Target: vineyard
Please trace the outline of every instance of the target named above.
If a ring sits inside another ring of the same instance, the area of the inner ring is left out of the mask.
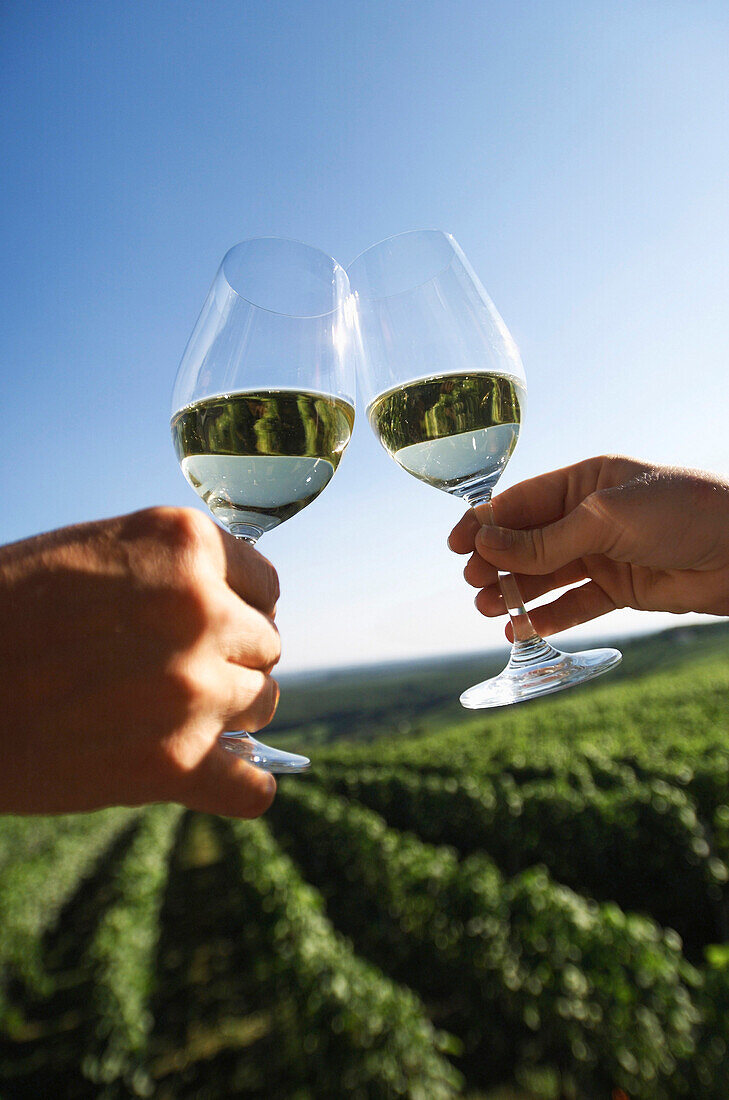
[[[630,675],[517,708],[432,722],[419,735],[380,738],[359,718],[360,737],[319,746],[311,775],[283,780],[270,813],[254,823],[212,818],[168,806],[50,819],[0,818],[0,1099],[27,1097],[296,1100],[446,1100],[451,1097],[574,1100],[727,1100],[729,1085],[729,632],[724,628]]]

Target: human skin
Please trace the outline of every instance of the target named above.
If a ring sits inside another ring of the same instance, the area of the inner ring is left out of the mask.
[[[471,555],[463,573],[468,583],[479,590],[475,604],[481,613],[492,618],[507,613],[498,583],[498,571],[513,572],[526,603],[569,585],[574,587],[529,612],[536,631],[547,636],[620,608],[729,615],[729,481],[700,470],[660,466],[620,456],[599,456],[544,474],[511,487],[492,499],[494,525],[489,522],[488,506],[480,506],[465,514],[450,534],[449,545],[456,553]],[[514,637],[509,623],[506,636]]]
[[[278,701],[278,688],[270,673],[280,655],[280,639],[273,621],[279,588],[275,570],[256,550],[224,533],[202,513],[191,509],[157,508],[53,532],[0,548],[0,618],[6,625],[0,636],[0,811],[25,814],[85,811],[111,805],[173,801],[201,811],[250,818],[265,812],[275,795],[275,780],[217,744],[224,730],[257,730],[270,721]]]

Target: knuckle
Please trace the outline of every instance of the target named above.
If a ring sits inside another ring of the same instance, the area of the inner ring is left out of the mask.
[[[268,678],[267,706],[264,724],[268,724],[275,715],[278,705],[280,697],[280,689],[277,681],[271,677]]]
[[[479,579],[485,571],[481,570],[476,560],[472,556],[467,563],[463,570],[463,575],[466,583],[474,587],[482,587],[479,583]]]
[[[213,584],[209,582],[201,583],[195,579],[187,588],[187,594],[193,606],[199,605],[199,610],[206,624],[214,629],[216,633],[234,636],[240,629],[240,615],[237,598],[231,594],[227,586]]]
[[[280,633],[274,623],[271,623],[271,628],[268,634],[268,639],[269,647],[268,651],[269,659],[266,664],[272,667],[279,662],[281,655],[281,640]]]
[[[600,524],[606,524],[610,525],[614,522],[613,507],[615,500],[615,491],[611,489],[599,489],[592,493],[577,507],[592,524],[596,521]]]
[[[280,596],[280,586],[277,571],[270,561],[261,554],[257,549],[246,546],[242,548],[246,554],[251,555],[249,573],[248,571],[249,582],[255,589],[255,605],[272,612]]]
[[[248,659],[246,663],[257,669],[270,669],[279,661],[281,654],[281,641],[279,631],[271,620],[261,614],[258,618],[257,628],[252,629],[246,639],[245,649]]]
[[[209,547],[213,530],[212,520],[195,509],[180,508],[174,510],[169,524],[171,537],[175,545],[180,547],[184,551],[195,551]]]
[[[178,664],[170,669],[167,674],[168,689],[178,707],[189,713],[208,708],[212,701],[213,693],[208,679],[197,665],[190,661]]]
[[[649,475],[657,468],[653,465],[621,453],[606,453],[589,460],[594,472],[593,479],[599,491],[602,487],[610,488],[625,482],[633,478]]]
[[[269,590],[269,602],[274,609],[280,597],[280,584],[278,575],[275,569],[271,565],[270,569]]]
[[[261,576],[262,601],[264,606],[270,610],[273,611],[280,597],[280,585],[277,572],[272,564],[263,558],[264,566]]]
[[[197,509],[177,507],[158,507],[147,510],[145,515],[151,533],[175,552],[183,554],[197,551],[210,546],[212,533],[214,526],[211,520]]]
[[[598,473],[603,470],[621,469],[627,463],[633,465],[635,461],[620,453],[607,452],[593,457],[587,461]]]
[[[476,594],[474,600],[474,604],[478,612],[483,615],[486,615],[487,602],[487,598],[483,589]]]
[[[620,490],[612,489],[599,489],[592,493],[579,505],[577,511],[583,516],[584,544],[584,552],[612,553],[620,540],[622,525],[618,522]]]
[[[278,575],[273,565],[254,548],[242,542],[238,542],[230,536],[223,535],[229,564],[234,566],[233,570],[228,569],[228,583],[250,604],[267,613],[272,613],[280,595],[280,588]]]
[[[272,719],[278,706],[280,691],[278,683],[272,677],[261,674],[260,684],[253,700],[249,708],[246,724],[250,732],[255,732],[268,724]]]
[[[178,634],[200,638],[208,632],[216,628],[221,614],[216,601],[212,598],[208,589],[197,577],[188,573],[179,577],[171,591],[170,608]]]
[[[193,779],[197,762],[196,754],[190,751],[189,739],[179,736],[168,738],[160,752],[157,766],[166,786],[170,787],[174,795],[178,795],[188,788]]]

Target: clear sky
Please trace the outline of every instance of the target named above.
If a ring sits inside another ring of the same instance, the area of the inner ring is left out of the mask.
[[[504,484],[606,449],[729,473],[727,414],[729,346],[729,5],[724,1],[365,0],[359,3],[260,0],[4,2],[0,4],[0,281],[0,373],[4,483],[0,541],[15,540],[45,529],[161,503],[196,504],[174,461],[168,427],[171,380],[221,256],[236,241],[261,234],[293,237],[326,249],[345,265],[367,245],[405,229],[439,227],[456,235],[520,346],[529,384],[528,419]],[[504,644],[502,626],[479,617],[445,537],[463,509],[460,503],[406,476],[378,447],[361,415],[352,444],[333,483],[315,503],[260,544],[281,575],[282,671],[494,648]],[[590,628],[593,637],[664,625],[666,618],[618,612]]]

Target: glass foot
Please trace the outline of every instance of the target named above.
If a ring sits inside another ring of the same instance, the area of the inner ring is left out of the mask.
[[[254,765],[267,772],[279,774],[303,772],[310,767],[310,760],[305,756],[276,749],[260,742],[247,733],[242,732],[233,734],[221,736],[220,741],[224,748]]]
[[[622,659],[622,655],[617,649],[607,648],[584,651],[572,654],[559,651],[539,637],[514,645],[509,663],[501,674],[468,689],[461,694],[460,701],[465,708],[476,709],[502,706],[546,695],[587,681],[605,673],[616,667]]]

